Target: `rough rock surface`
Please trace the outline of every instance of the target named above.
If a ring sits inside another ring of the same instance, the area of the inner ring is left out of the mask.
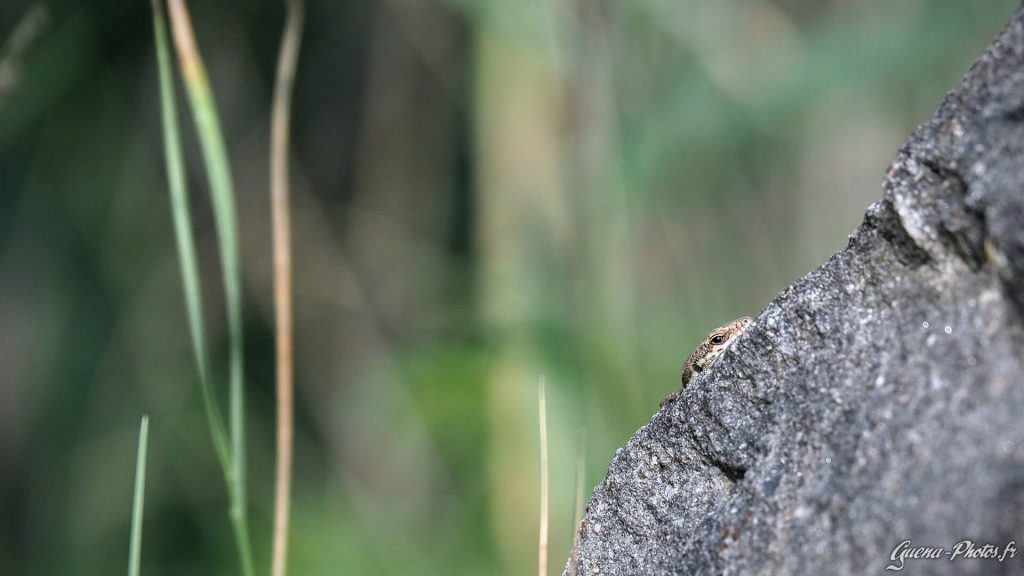
[[[847,247],[813,272],[781,292],[711,370],[705,372],[614,455],[607,475],[590,500],[572,567],[578,574],[882,574],[899,542],[950,550],[963,539],[1002,547],[1014,539],[1020,551],[1006,561],[906,559],[906,574],[1024,574],[1024,129],[1024,11],[1022,7],[927,123],[918,128],[898,153],[884,180],[884,198],[870,207]]]

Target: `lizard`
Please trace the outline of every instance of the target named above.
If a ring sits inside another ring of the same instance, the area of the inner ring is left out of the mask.
[[[689,356],[683,366],[681,375],[682,387],[679,391],[665,398],[660,404],[662,408],[673,401],[696,375],[708,368],[716,361],[732,342],[738,338],[753,322],[752,318],[744,316],[711,331],[700,344]]]

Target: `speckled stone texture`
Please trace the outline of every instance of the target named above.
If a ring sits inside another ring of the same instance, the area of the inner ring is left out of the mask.
[[[779,294],[713,368],[698,376],[679,399],[660,412],[614,455],[606,479],[595,489],[582,527],[575,571],[584,575],[688,574],[884,574],[894,548],[902,541],[949,550],[962,539],[1002,546],[1014,539],[1021,552],[1002,563],[991,560],[907,560],[903,574],[1024,574],[1024,133],[1024,12],[1020,11],[944,101],[933,118],[914,132],[884,176],[884,198],[870,207],[844,250]]]

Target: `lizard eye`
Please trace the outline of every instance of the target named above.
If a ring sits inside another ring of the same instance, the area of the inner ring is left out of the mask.
[[[715,335],[710,338],[710,342],[713,344],[717,345],[723,343],[725,339],[723,335]]]

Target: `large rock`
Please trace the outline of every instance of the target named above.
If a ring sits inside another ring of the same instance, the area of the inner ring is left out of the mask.
[[[1021,550],[1008,559],[906,559],[905,573],[1024,574],[1024,132],[1024,13],[1021,9],[930,119],[911,136],[884,177],[885,198],[871,206],[844,250],[784,291],[757,317],[753,326],[706,372],[617,452],[588,506],[572,568],[580,574],[882,574],[899,543],[952,550],[962,539],[1003,548],[1013,539]]]

